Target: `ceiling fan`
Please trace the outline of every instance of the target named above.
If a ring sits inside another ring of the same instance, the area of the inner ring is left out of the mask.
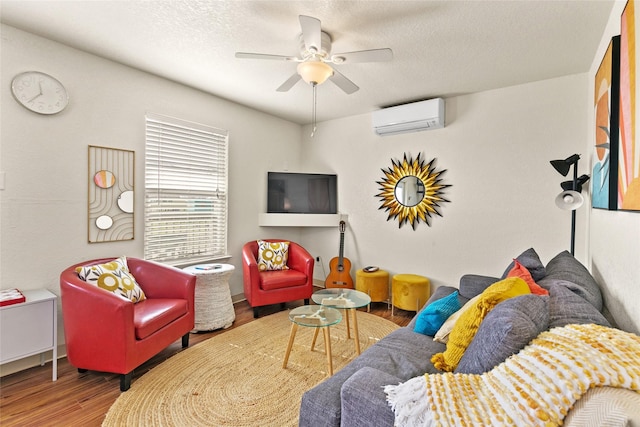
[[[299,18],[302,31],[300,37],[300,56],[289,56],[269,54],[236,52],[236,58],[247,59],[259,59],[289,61],[299,63],[296,72],[276,89],[280,92],[285,92],[289,90],[301,79],[315,87],[329,79],[347,94],[355,93],[359,87],[329,64],[335,65],[360,62],[369,62],[390,61],[393,57],[392,49],[386,48],[331,54],[331,36],[321,29],[321,20],[300,14]]]

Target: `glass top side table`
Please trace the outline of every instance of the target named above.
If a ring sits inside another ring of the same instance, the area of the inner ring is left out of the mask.
[[[346,315],[347,338],[351,338],[350,333],[349,317],[351,317],[355,335],[354,339],[356,352],[358,355],[361,353],[360,348],[359,336],[356,313],[358,308],[366,306],[371,303],[371,298],[365,293],[357,290],[332,288],[318,291],[312,295],[312,300],[316,303],[326,307],[343,309],[351,315]],[[314,338],[317,333],[316,331]]]
[[[294,309],[289,312],[289,319],[292,323],[289,340],[286,351],[283,363],[283,368],[286,368],[297,330],[298,326],[311,327],[315,327],[314,335],[311,347],[311,352],[314,349],[318,331],[322,328],[325,344],[325,351],[327,358],[328,375],[333,376],[330,334],[330,326],[337,324],[342,320],[342,315],[339,310],[330,307],[326,307],[315,305],[305,305]]]

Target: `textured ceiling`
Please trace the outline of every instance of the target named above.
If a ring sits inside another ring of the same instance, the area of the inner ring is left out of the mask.
[[[289,92],[281,93],[274,90],[295,72],[296,63],[234,58],[235,51],[298,55],[299,14],[309,15],[322,20],[322,29],[332,35],[334,53],[387,47],[393,50],[394,58],[391,62],[342,64],[335,67],[361,88],[349,96],[329,81],[318,87],[318,121],[364,113],[386,106],[436,97],[447,97],[498,88],[588,71],[613,5],[613,0],[486,1],[215,1],[193,0],[149,1],[9,1],[1,0],[0,19],[4,23],[269,113],[302,124],[311,122],[312,88],[300,80]]]

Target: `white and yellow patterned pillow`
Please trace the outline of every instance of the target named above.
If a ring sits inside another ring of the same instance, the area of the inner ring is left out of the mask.
[[[259,271],[287,270],[289,269],[287,265],[289,248],[289,241],[270,242],[258,240],[258,267]]]
[[[136,303],[147,298],[134,277],[129,271],[126,261],[126,257],[123,256],[108,263],[81,267],[77,267],[76,271],[81,279],[89,283],[111,292],[124,299]]]

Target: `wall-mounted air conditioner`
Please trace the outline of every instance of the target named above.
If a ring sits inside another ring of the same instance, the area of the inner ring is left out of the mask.
[[[372,117],[373,128],[375,133],[382,136],[411,132],[443,128],[445,124],[445,115],[444,100],[441,98],[417,102],[381,109],[373,112]]]

